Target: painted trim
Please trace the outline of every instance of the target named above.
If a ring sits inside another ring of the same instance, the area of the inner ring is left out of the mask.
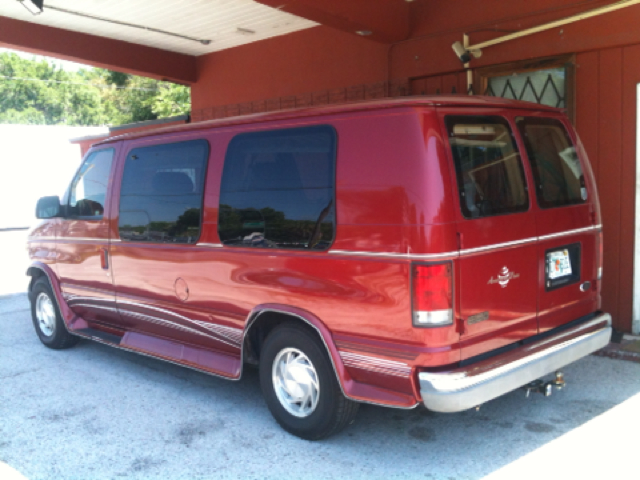
[[[292,312],[270,308],[266,308],[250,314],[247,321],[242,341],[242,346],[240,374],[238,380],[242,377],[244,366],[245,343],[246,336],[260,315],[269,312],[278,313],[298,318],[311,327],[317,332],[325,347],[335,374],[339,386],[344,396],[349,399],[356,402],[383,406],[390,408],[405,409],[413,409],[421,402],[417,402],[409,407],[395,405],[379,402],[354,398],[347,394],[344,387],[336,365],[336,361],[333,356],[325,338],[319,328],[310,321],[302,316]],[[341,361],[343,355],[338,351]]]
[[[107,243],[109,242],[109,238],[102,238],[82,237],[58,237],[55,239],[64,242],[68,242],[72,243],[77,242],[94,242]]]
[[[142,303],[118,299],[116,302],[118,310],[121,314],[127,315],[144,321],[148,321],[153,323],[158,322],[165,326],[196,333],[202,335],[212,338],[237,348],[241,346],[242,334],[242,329],[218,324],[205,322],[187,317],[170,310],[165,309]],[[209,333],[197,330],[187,325],[171,321],[166,318],[162,318],[139,312],[134,312],[123,307],[123,305],[130,305],[144,310],[145,309],[156,311],[179,319],[190,324],[194,324],[209,331]]]
[[[584,233],[595,230],[595,231],[599,231],[602,229],[602,225],[601,224],[595,225],[588,227],[565,231],[552,234],[544,235],[537,238],[542,241],[559,237],[567,236],[575,234]]]
[[[581,228],[558,232],[541,236],[536,236],[508,242],[487,245],[479,247],[464,249],[458,251],[430,254],[418,254],[386,252],[374,252],[339,250],[330,250],[328,254],[360,256],[379,258],[387,258],[417,260],[435,260],[448,259],[463,256],[472,255],[485,252],[518,246],[581,233],[601,230],[602,224]]]
[[[339,352],[345,366],[366,370],[378,373],[406,378],[410,377],[412,369],[409,365],[403,362],[393,361],[365,355],[358,354],[351,352],[341,351]]]
[[[488,245],[480,247],[465,249],[461,249],[460,254],[461,256],[470,255],[487,251],[513,247],[537,242],[539,237],[531,237],[529,238],[496,244]]]
[[[72,242],[76,241],[81,242],[94,241],[103,243],[110,242],[119,242],[122,240],[118,239],[101,238],[93,237],[66,237],[44,236],[30,236],[27,238],[27,242],[50,241],[59,241]]]
[[[354,256],[361,256],[379,258],[407,259],[412,260],[425,260],[446,259],[459,256],[459,252],[457,251],[431,254],[418,254],[386,252],[371,252],[361,251],[339,250],[329,250],[327,253],[335,255]]]
[[[71,283],[63,282],[59,282],[60,289],[63,295],[69,295],[79,297],[82,295],[77,295],[73,293],[69,292],[69,290],[76,290],[94,292],[102,294],[106,297],[113,297],[115,300],[115,290],[108,290],[85,286],[83,285],[78,285]],[[87,297],[90,298],[95,298],[93,297]]]
[[[633,299],[632,322],[632,334],[640,335],[640,82],[636,87],[636,164],[635,215],[634,262],[633,285]]]

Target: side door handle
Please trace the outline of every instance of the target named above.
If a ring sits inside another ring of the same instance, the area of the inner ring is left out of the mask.
[[[108,270],[109,268],[109,261],[108,252],[107,248],[101,248],[100,250],[100,254],[101,266],[103,270]]]

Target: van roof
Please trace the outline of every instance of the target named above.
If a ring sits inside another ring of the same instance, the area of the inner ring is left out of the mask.
[[[390,99],[389,98],[319,106],[313,106],[291,109],[242,115],[173,126],[128,133],[108,138],[94,144],[99,145],[168,133],[177,132],[194,131],[216,127],[247,124],[286,119],[326,115],[347,112],[373,110],[400,107],[439,106],[458,107],[470,107],[474,106],[487,107],[495,107],[553,112],[562,112],[560,109],[530,102],[520,101],[489,96],[459,95],[415,96]]]

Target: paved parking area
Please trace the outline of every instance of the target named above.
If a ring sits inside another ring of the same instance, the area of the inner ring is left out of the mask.
[[[226,381],[160,361],[86,341],[67,351],[51,351],[40,344],[33,329],[25,293],[0,295],[0,474],[5,463],[30,479],[279,479],[336,478],[365,479],[422,478],[431,479],[600,478],[638,478],[640,467],[635,465],[640,427],[640,364],[592,356],[565,368],[568,387],[546,399],[539,394],[526,399],[520,390],[488,403],[479,410],[455,414],[434,414],[422,409],[403,411],[363,405],[354,424],[342,433],[323,442],[307,442],[288,435],[272,419],[262,399],[256,371],[250,370],[240,382]]]

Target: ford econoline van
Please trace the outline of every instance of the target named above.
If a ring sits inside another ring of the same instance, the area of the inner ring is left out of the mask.
[[[567,118],[559,110],[534,104],[476,96],[438,96],[368,102],[229,118],[109,138],[91,147],[63,197],[43,197],[37,204],[39,223],[30,234],[30,298],[35,331],[45,346],[62,350],[85,338],[238,381],[246,364],[257,365],[265,401],[280,426],[305,439],[323,439],[353,422],[360,402],[410,410],[420,404],[436,412],[455,412],[473,408],[524,385],[547,394],[563,383],[560,368],[608,344],[611,333],[611,316],[600,311],[602,264],[602,228],[596,187],[586,154]]]

